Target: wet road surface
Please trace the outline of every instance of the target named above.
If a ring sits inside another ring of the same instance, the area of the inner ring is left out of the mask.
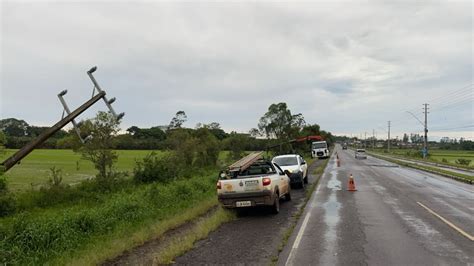
[[[369,156],[367,160],[355,160],[353,151],[336,148],[341,160],[341,167],[337,167],[335,156],[331,157],[330,161],[316,191],[312,196],[287,245],[279,257],[278,265],[439,265],[465,265],[474,264],[474,241],[467,237],[474,235],[474,186],[443,177],[408,168],[403,168],[388,162]],[[357,192],[346,191],[349,174],[354,176]]]

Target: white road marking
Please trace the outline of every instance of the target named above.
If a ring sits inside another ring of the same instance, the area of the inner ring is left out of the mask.
[[[451,222],[435,212],[426,206],[419,202],[416,203],[418,204],[429,212],[437,217],[449,226],[454,229],[461,234],[467,238],[472,241],[474,241],[474,237],[452,223]]]
[[[286,262],[285,265],[293,265],[293,258],[296,250],[299,246],[300,242],[305,230],[311,214],[309,211],[306,215],[301,227],[298,233],[294,243],[291,249],[290,253]]]

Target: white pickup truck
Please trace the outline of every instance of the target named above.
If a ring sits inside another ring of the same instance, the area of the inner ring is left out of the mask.
[[[255,153],[248,156],[254,156],[247,161],[248,165],[235,167],[231,167],[225,172],[221,172],[220,177],[217,183],[217,189],[218,199],[224,208],[239,208],[261,206],[270,206],[273,214],[278,214],[280,206],[279,202],[281,198],[291,201],[290,179],[279,166],[269,161],[260,159]]]

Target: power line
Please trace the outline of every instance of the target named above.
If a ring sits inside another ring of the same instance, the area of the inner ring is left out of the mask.
[[[470,87],[474,86],[474,83],[472,83],[470,84],[465,86],[459,89],[446,94],[441,95],[437,97],[430,99],[431,104],[432,103],[436,103],[436,102],[444,100],[445,98],[449,96],[454,95],[461,93],[461,94],[465,92],[465,91],[469,91],[473,89]]]
[[[457,127],[447,128],[435,129],[437,128],[431,129],[434,131],[438,131],[449,130],[458,129],[469,128],[473,128],[474,126],[474,125],[467,125],[465,126],[461,126]]]
[[[452,105],[440,107],[435,109],[434,108],[432,112],[438,112],[442,111],[446,109],[451,109],[456,108],[463,107],[467,104],[471,104],[471,108],[473,105],[472,101],[471,99],[467,99],[467,100],[460,102],[457,103]]]
[[[439,106],[447,106],[455,104],[459,102],[465,101],[466,100],[470,100],[472,101],[473,96],[473,92],[469,92],[471,93],[464,95],[461,97],[449,99],[439,104]],[[436,105],[436,102],[435,104],[431,103],[433,104],[431,105]]]

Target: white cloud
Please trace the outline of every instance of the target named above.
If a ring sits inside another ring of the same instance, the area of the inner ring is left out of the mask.
[[[283,3],[249,2],[244,3],[90,2],[81,3],[41,2],[2,2],[0,117],[19,117],[32,123],[46,125],[54,123],[61,111],[55,94],[64,88],[69,89],[68,102],[75,107],[88,97],[92,86],[84,72],[92,65],[98,65],[97,78],[109,95],[117,97],[116,109],[126,112],[124,127],[133,125],[144,126],[166,124],[177,110],[186,110],[189,120],[188,127],[200,122],[219,121],[226,130],[246,131],[257,124],[259,118],[271,103],[286,101],[294,113],[302,112],[308,122],[321,124],[322,128],[335,132],[363,132],[385,126],[387,120],[402,119],[397,125],[401,133],[418,130],[417,122],[404,112],[416,108],[419,115],[422,103],[473,83],[472,2],[343,2]],[[463,108],[430,114],[430,121],[440,128],[472,124],[472,105],[464,104]],[[84,115],[89,116],[104,106],[98,106]]]

